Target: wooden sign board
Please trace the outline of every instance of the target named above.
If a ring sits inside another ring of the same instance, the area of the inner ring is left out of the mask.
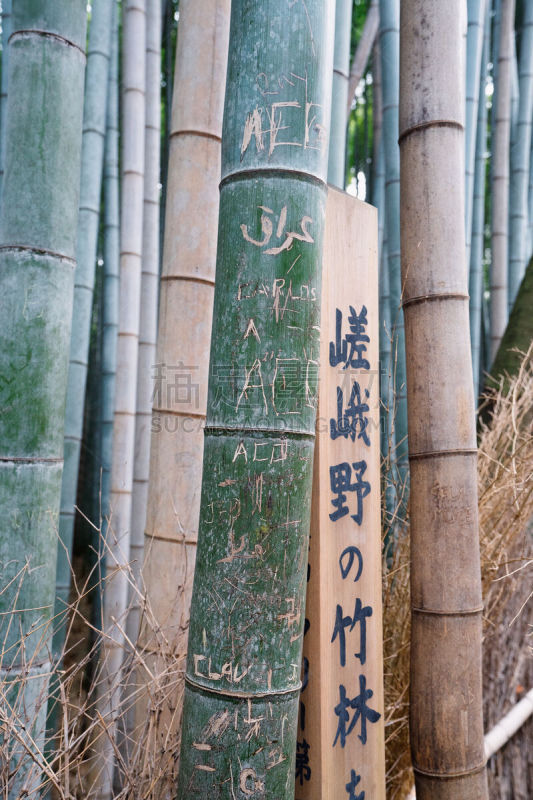
[[[377,211],[373,207],[330,187],[328,193],[323,262],[320,373],[304,648],[303,688],[301,693],[296,764],[296,800],[385,800],[381,569],[379,377]]]

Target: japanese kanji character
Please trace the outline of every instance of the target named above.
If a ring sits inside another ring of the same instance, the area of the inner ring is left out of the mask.
[[[361,729],[361,733],[357,735],[364,746],[367,740],[367,720],[371,723],[376,723],[380,718],[381,714],[367,706],[367,702],[373,695],[373,690],[366,690],[366,677],[360,674],[359,679],[360,691],[359,695],[352,699],[347,698],[345,686],[339,685],[340,700],[339,704],[335,707],[335,713],[339,718],[337,731],[333,744],[334,747],[340,737],[341,748],[344,748],[347,736],[351,733],[356,724],[360,719]],[[354,709],[354,713],[350,722],[349,708]]]
[[[369,412],[369,404],[361,402],[360,385],[354,380],[349,402],[344,411],[343,408],[343,390],[337,386],[337,420],[330,418],[330,435],[333,440],[342,435],[346,440],[349,436],[353,442],[355,442],[356,434],[358,439],[362,439],[367,446],[371,444],[366,430],[369,422],[368,417],[364,416]],[[369,399],[370,393],[366,388],[365,393],[366,398]],[[357,434],[357,427],[359,427],[359,433]]]
[[[345,492],[355,492],[357,497],[357,513],[351,515],[355,522],[361,526],[363,519],[363,500],[369,493],[371,489],[369,482],[362,480],[362,476],[366,470],[367,466],[365,461],[355,462],[351,465],[346,462],[330,467],[330,483],[331,491],[338,496],[331,500],[332,504],[336,510],[329,515],[331,520],[335,521],[349,513],[349,508],[345,505],[347,497]],[[352,473],[352,465],[355,473],[355,482],[351,483]]]
[[[355,792],[356,787],[361,782],[361,778],[353,768],[351,774],[350,782],[346,784],[346,791],[349,795],[349,800],[365,800],[365,790],[357,794]]]
[[[353,616],[343,616],[343,608],[337,603],[336,612],[336,619],[333,633],[331,641],[333,643],[338,635],[340,650],[340,662],[343,667],[346,665],[346,636],[345,629],[349,627],[349,632],[353,631],[356,624],[360,622],[360,653],[353,653],[360,661],[363,665],[366,660],[366,618],[371,616],[374,610],[369,606],[362,606],[361,598],[357,598],[355,604]]]
[[[349,367],[369,370],[370,365],[367,359],[362,356],[367,350],[366,344],[371,340],[365,332],[367,321],[367,308],[363,306],[359,315],[351,305],[348,321],[351,332],[342,339],[342,311],[336,308],[336,324],[335,343],[330,342],[330,365],[334,367],[343,362],[345,370]],[[348,352],[348,343],[351,347]]]
[[[296,780],[300,780],[300,784],[302,787],[304,780],[309,781],[311,777],[311,769],[309,765],[309,756],[308,752],[310,746],[304,738],[302,742],[297,742],[296,763]]]

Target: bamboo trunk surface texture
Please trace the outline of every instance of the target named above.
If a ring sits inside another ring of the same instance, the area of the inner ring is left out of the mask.
[[[259,794],[266,800],[292,800],[293,794],[304,614],[320,332],[320,272],[323,237],[335,5],[328,0],[295,2],[236,0],[232,4],[228,73],[222,143],[222,174],[217,265],[199,533],[189,635],[178,797],[182,800],[207,796],[212,799]]]
[[[140,643],[147,665],[167,684],[153,733],[164,744],[170,732],[180,729],[183,698],[183,680],[200,506],[204,424],[206,407],[215,271],[221,161],[220,148],[229,30],[230,0],[182,0],[180,6],[179,35],[176,57],[160,301],[160,313],[153,401],[150,469],[143,570],[148,612],[141,627]],[[149,697],[145,694],[137,704],[138,724],[144,719]],[[170,770],[176,770],[178,753],[169,754]]]
[[[34,792],[41,779],[37,748],[42,752],[47,703],[57,550],[57,531],[63,462],[64,417],[77,233],[85,60],[86,6],[84,0],[48,0],[37,5],[29,0],[20,0],[15,4],[9,48],[9,90],[7,103],[6,154],[0,234],[0,264],[3,323],[0,338],[0,407],[0,505],[3,515],[3,531],[0,547],[0,629],[5,708],[14,727],[6,741],[1,733],[3,756],[11,771],[9,784],[2,787],[9,800]]]
[[[483,800],[487,795],[483,734],[481,672],[481,623],[482,611],[477,506],[476,436],[468,318],[468,301],[464,238],[464,87],[461,68],[462,40],[460,0],[445,4],[410,0],[402,3],[400,139],[402,202],[402,268],[408,373],[409,451],[411,474],[411,593],[412,611],[410,736],[418,800]]]

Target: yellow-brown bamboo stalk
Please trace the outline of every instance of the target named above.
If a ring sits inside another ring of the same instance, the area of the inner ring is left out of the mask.
[[[176,59],[162,276],[160,291],[160,315],[155,375],[150,472],[143,575],[147,594],[147,624],[141,627],[140,643],[150,667],[161,673],[170,662],[172,676],[164,711],[160,715],[156,734],[164,737],[170,726],[174,731],[180,726],[183,685],[181,678],[174,679],[176,669],[184,669],[198,526],[211,326],[215,272],[220,170],[220,149],[229,27],[230,0],[183,0],[180,4],[179,36]],[[144,716],[147,700],[140,702],[137,713]]]
[[[464,237],[464,119],[463,36],[461,1],[404,0],[401,6],[400,112],[402,271],[407,367],[409,449],[411,476],[411,593],[412,617],[411,670],[411,747],[418,800],[483,800],[488,797],[483,742],[481,667],[481,594],[476,475],[477,452],[469,332],[467,280]]]

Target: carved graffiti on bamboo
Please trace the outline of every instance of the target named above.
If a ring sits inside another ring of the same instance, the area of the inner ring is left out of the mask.
[[[265,368],[264,360],[256,357],[251,365],[244,364],[244,374],[235,409],[237,411],[241,408],[260,408],[267,415],[271,409],[277,417],[301,414],[305,406],[316,408],[316,391],[318,372],[318,360],[309,356],[304,350],[303,359],[296,356],[275,356],[273,367]],[[240,442],[235,451],[233,462],[241,455],[247,462],[249,456],[244,442]],[[255,451],[253,460],[261,460]],[[271,381],[267,374],[267,369],[271,369]],[[285,460],[273,458],[271,464],[276,460]]]
[[[193,654],[194,669],[194,673],[196,677],[207,679],[214,681],[226,681],[231,684],[239,684],[252,668],[251,664],[245,667],[236,662],[230,661],[226,662],[218,671],[212,667],[212,657],[199,654]]]
[[[241,146],[241,162],[253,140],[257,154],[266,153],[269,159],[277,148],[282,147],[309,149],[325,152],[327,145],[327,129],[322,118],[323,106],[310,100],[307,70],[303,76],[292,72],[269,76],[264,71],[256,75],[256,89],[263,99],[268,100],[272,97],[283,95],[291,99],[278,100],[260,105],[259,103],[247,114],[244,122]]]
[[[300,231],[287,231],[287,205],[283,206],[279,214],[275,236],[279,240],[285,237],[280,245],[267,247],[270,243],[274,230],[274,225],[270,215],[274,215],[274,211],[266,206],[261,205],[257,207],[262,212],[260,221],[262,238],[256,239],[250,235],[247,224],[241,223],[240,228],[244,239],[255,246],[264,249],[263,254],[275,256],[286,250],[291,250],[295,240],[313,244],[314,240],[309,230],[309,226],[313,223],[313,219],[305,214],[299,222]]]

